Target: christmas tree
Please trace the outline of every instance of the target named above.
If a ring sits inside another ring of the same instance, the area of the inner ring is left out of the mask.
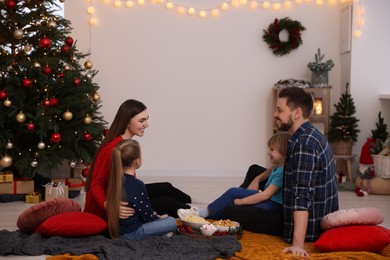
[[[356,110],[352,96],[348,92],[348,85],[347,83],[346,92],[342,94],[338,103],[334,105],[337,111],[330,117],[331,120],[329,130],[327,134],[329,142],[336,142],[343,141],[347,142],[352,140],[353,141],[357,141],[358,133],[361,131],[356,128],[358,127],[357,123],[359,120],[353,116],[355,114]]]
[[[381,112],[379,112],[378,115],[378,120],[376,123],[376,129],[371,130],[372,136],[372,137],[374,140],[374,145],[370,151],[373,154],[377,154],[383,150],[383,144],[387,139],[389,137],[389,133],[387,131],[387,126],[384,122],[384,118],[381,116]]]
[[[88,56],[79,52],[76,48],[76,43],[70,35],[72,29],[69,21],[54,13],[61,8],[52,0],[1,0],[0,5],[1,16],[0,21],[0,166],[4,169],[16,169],[23,177],[32,177],[37,173],[46,174],[67,162],[72,169],[78,162],[87,163],[91,161],[102,138],[106,122],[102,118],[99,111],[101,100],[98,92],[99,86],[91,81],[98,71],[92,70],[92,63],[88,60],[81,67],[80,60]]]

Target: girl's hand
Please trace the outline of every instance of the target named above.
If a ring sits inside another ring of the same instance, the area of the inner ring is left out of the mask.
[[[292,253],[293,255],[297,255],[305,257],[309,257],[309,255],[306,250],[302,247],[296,246],[289,246],[291,247],[286,247],[283,251],[283,253]]]
[[[233,205],[244,205],[243,200],[241,199],[235,199],[233,203],[235,204]]]
[[[135,214],[135,210],[133,208],[129,207],[128,206],[128,202],[125,202],[121,201],[120,204],[119,212],[119,216],[121,219],[125,219],[129,217],[134,215]]]

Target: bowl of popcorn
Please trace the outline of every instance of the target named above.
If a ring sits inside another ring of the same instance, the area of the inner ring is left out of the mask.
[[[205,224],[209,224],[210,222],[207,221],[203,218],[195,215],[191,215],[184,218],[181,218],[181,223],[182,221],[183,225],[192,227],[193,228],[200,229],[201,226]]]
[[[240,225],[239,223],[235,221],[231,221],[230,219],[225,219],[227,220],[219,220],[215,221],[212,223],[216,228],[217,230],[221,232],[230,231],[234,232],[235,231],[240,227]]]
[[[217,229],[214,225],[209,223],[210,224],[204,224],[200,227],[200,231],[202,235],[208,236],[212,236],[217,230]]]

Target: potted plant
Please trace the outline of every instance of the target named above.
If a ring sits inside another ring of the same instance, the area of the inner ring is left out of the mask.
[[[328,85],[328,73],[334,66],[334,64],[332,60],[328,60],[324,63],[323,60],[325,55],[320,53],[322,52],[321,51],[319,47],[315,56],[315,60],[314,62],[310,62],[306,65],[311,71],[312,72],[311,81],[312,86],[317,87],[327,87]]]
[[[328,140],[331,144],[332,149],[334,154],[339,155],[351,155],[353,142],[356,142],[357,140],[359,130],[357,123],[360,120],[353,116],[355,114],[356,110],[353,99],[350,93],[348,93],[348,84],[347,82],[346,90],[344,94],[342,94],[338,103],[334,105],[336,109],[334,113],[330,118],[330,124],[329,129],[327,134]]]

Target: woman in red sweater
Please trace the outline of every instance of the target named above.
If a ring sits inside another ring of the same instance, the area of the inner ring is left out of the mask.
[[[105,208],[106,198],[106,194],[110,170],[110,160],[112,151],[118,142],[126,139],[130,139],[135,136],[143,137],[145,130],[148,126],[149,115],[146,107],[143,103],[136,100],[129,99],[122,103],[118,110],[116,115],[110,127],[108,132],[99,147],[92,162],[90,170],[86,182],[86,199],[84,211],[92,213],[106,219],[106,212]],[[173,217],[177,217],[177,210],[180,208],[190,208],[189,203],[191,203],[191,197],[173,186],[171,183],[166,182],[146,184],[147,191],[153,208],[159,215],[167,214]],[[126,218],[134,214],[134,210],[127,206],[127,202],[121,202],[120,213],[120,218]]]

